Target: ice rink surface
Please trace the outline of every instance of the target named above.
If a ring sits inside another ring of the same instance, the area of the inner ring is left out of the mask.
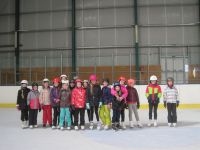
[[[15,109],[0,109],[0,149],[3,150],[152,150],[194,150],[200,150],[200,109],[194,109],[188,110],[184,109],[178,110],[178,124],[176,128],[171,128],[167,126],[167,114],[166,110],[158,110],[158,127],[147,127],[148,115],[148,110],[139,110],[140,115],[140,119],[144,126],[142,129],[137,128],[131,129],[128,128],[128,117],[126,117],[127,130],[123,131],[118,131],[116,132],[112,130],[104,131],[93,130],[77,131],[67,131],[53,130],[49,128],[44,129],[40,127],[36,129],[21,129],[20,117],[20,113]],[[42,120],[41,117],[42,113],[40,113],[38,117],[38,123],[41,127]]]

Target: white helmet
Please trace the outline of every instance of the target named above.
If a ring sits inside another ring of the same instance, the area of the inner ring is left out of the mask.
[[[89,83],[89,81],[87,80],[83,80],[83,83]]]
[[[63,74],[59,77],[62,78],[64,77],[67,78],[67,75]]]
[[[50,82],[49,79],[45,78],[44,77],[43,82]]]
[[[66,84],[69,85],[69,80],[62,80],[62,82],[61,80],[62,84]]]
[[[153,75],[150,77],[150,81],[157,81],[158,80],[156,76],[154,75]]]
[[[28,86],[28,81],[27,80],[23,80],[22,79],[21,84],[27,84]]]

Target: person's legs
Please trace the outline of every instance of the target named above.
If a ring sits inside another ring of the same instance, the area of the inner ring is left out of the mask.
[[[95,106],[95,113],[97,122],[99,122],[99,106]]]
[[[132,118],[133,107],[133,104],[128,104],[129,117],[129,121],[130,121],[134,120]]]
[[[156,103],[153,105],[154,109],[154,120],[157,120],[157,114],[158,104]]]
[[[90,109],[90,122],[93,122],[93,118],[94,110],[94,106],[91,106]]]
[[[78,122],[79,116],[78,118],[79,113],[79,109],[77,108],[75,108],[74,121],[74,125],[77,126],[78,126]]]
[[[60,119],[59,126],[62,127],[63,127],[63,125],[65,118],[65,109],[64,108],[60,108]]]
[[[43,107],[43,125],[45,126],[47,123],[47,109],[45,105]]]
[[[172,123],[177,123],[177,112],[176,103],[173,103],[172,106]]]
[[[80,108],[80,125],[83,126],[85,125],[85,108]]]
[[[33,124],[33,125],[37,125],[37,119],[38,113],[38,109],[35,109],[34,111]]]
[[[106,104],[104,107],[104,112],[105,124],[108,126],[112,125],[111,124],[110,111],[110,110],[107,106]]]
[[[149,120],[152,120],[152,112],[153,106],[151,102],[149,104]]]
[[[172,123],[172,109],[171,105],[172,107],[171,103],[167,103],[167,107],[168,115],[168,123]]]
[[[139,121],[139,117],[138,113],[137,104],[133,104],[133,106],[132,106],[135,117],[136,121]]]
[[[34,116],[34,111],[35,110],[31,109],[29,111],[29,126],[35,125],[34,124],[34,120],[33,122]]]
[[[52,124],[52,109],[51,105],[48,105],[47,110],[47,116],[48,122],[51,127]]]
[[[69,109],[70,108],[65,108],[66,116],[66,122],[68,123],[68,127],[70,127],[72,123],[71,120],[71,115]]]
[[[105,124],[106,126],[106,119],[104,113],[105,115],[105,109],[106,105],[102,105],[99,111],[99,116],[104,126]]]
[[[125,108],[121,109],[120,116],[121,114],[121,122],[124,122],[125,120],[125,109],[123,109]]]

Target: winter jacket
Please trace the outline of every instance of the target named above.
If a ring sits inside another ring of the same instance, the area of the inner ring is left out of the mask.
[[[34,91],[35,90],[31,90],[28,94],[27,101],[27,105],[29,105],[30,109],[40,109],[39,98],[39,94],[40,94],[38,90]]]
[[[70,106],[71,104],[71,92],[68,88],[67,90],[65,89],[61,89],[60,92],[59,96],[60,102],[60,107],[62,108],[66,108]]]
[[[59,103],[60,102],[56,103],[56,100],[59,99],[60,88],[58,87],[53,87],[51,90],[50,94],[50,98],[52,107],[59,107]]]
[[[126,100],[126,98],[128,94],[128,92],[125,86],[123,85],[121,85],[121,90],[123,94],[122,93],[122,97]],[[111,93],[114,97],[116,95],[116,91],[115,91],[114,87],[112,87],[111,92]]]
[[[86,92],[86,98],[88,104],[89,102],[90,106],[99,106],[99,102],[101,101],[102,94],[100,85],[96,84],[97,85],[93,85],[93,89],[92,91],[92,86],[90,85],[87,87]]]
[[[129,86],[125,87],[127,88],[128,94],[126,100],[128,104],[136,104],[137,103],[138,105],[139,101],[139,98],[138,93],[136,89],[136,88]]]
[[[27,98],[28,94],[30,91],[30,89],[28,88],[20,88],[22,89],[18,90],[17,101],[17,105],[19,105],[19,109],[28,109],[27,102]]]
[[[146,94],[145,94],[147,98],[149,103],[159,103],[159,101],[161,97],[162,91],[161,92],[161,87],[157,84],[149,84],[146,89]]]
[[[51,105],[50,97],[50,93],[51,89],[49,88],[43,88],[40,92],[39,101],[41,105]]]
[[[171,88],[167,86],[164,91],[163,98],[164,96],[164,102],[169,103],[177,103],[178,102],[179,104],[178,95],[178,91],[176,87],[174,86]]]
[[[125,108],[126,106],[126,104],[125,99],[121,100],[122,101],[117,100],[116,96],[113,96],[112,107],[112,109],[115,109],[116,111],[116,109],[120,111],[121,110]],[[115,91],[115,95],[118,95],[119,97],[123,97],[122,96],[124,93],[122,91],[116,92],[118,91]]]
[[[86,90],[85,89],[81,87],[82,88],[77,88],[77,87],[73,89],[72,93],[71,104],[76,108],[85,108],[86,100]]]
[[[105,106],[106,105],[110,103],[112,103],[113,96],[112,96],[111,92],[111,88],[107,87],[103,87],[102,90],[102,102]]]

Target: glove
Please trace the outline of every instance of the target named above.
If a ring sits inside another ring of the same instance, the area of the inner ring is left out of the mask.
[[[39,108],[39,112],[41,112],[41,108]]]
[[[90,104],[88,103],[86,103],[86,109],[90,109]]]
[[[166,101],[164,101],[164,106],[166,109]]]
[[[177,101],[176,106],[179,107],[179,101]]]
[[[99,102],[99,109],[102,105],[102,102]]]
[[[140,107],[140,103],[137,103],[137,109],[141,108]]]

